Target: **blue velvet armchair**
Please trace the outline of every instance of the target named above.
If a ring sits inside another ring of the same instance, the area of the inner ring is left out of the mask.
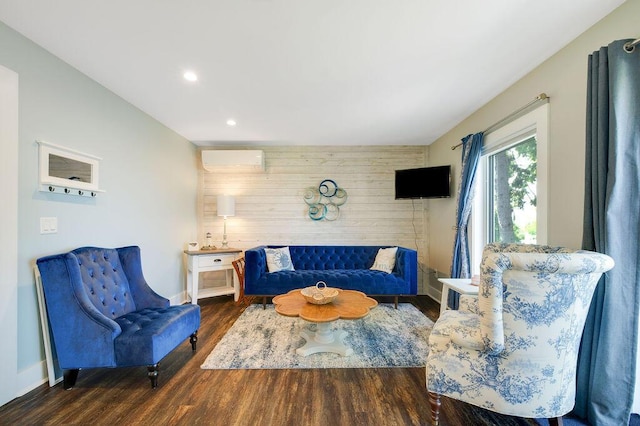
[[[158,367],[160,361],[188,337],[193,351],[196,350],[197,333],[200,323],[200,307],[194,304],[170,306],[169,301],[155,293],[143,278],[139,246],[132,246],[114,249],[91,247],[82,247],[70,252],[41,258],[36,261],[40,275],[49,324],[60,367],[63,371],[64,388],[69,389],[74,386],[80,369],[104,367],[122,367],[147,366],[149,379],[153,388],[157,387]]]

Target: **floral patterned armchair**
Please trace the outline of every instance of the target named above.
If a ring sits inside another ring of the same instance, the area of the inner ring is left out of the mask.
[[[610,257],[599,253],[536,245],[494,243],[485,246],[481,266],[481,279],[477,303],[467,300],[461,301],[460,310],[444,312],[436,322],[429,338],[430,351],[426,363],[426,383],[432,410],[432,421],[436,426],[439,420],[440,394],[503,414],[522,417],[549,418],[552,424],[561,424],[561,417],[573,409],[575,401],[575,381],[578,350],[591,299],[601,274],[611,269],[615,264]]]

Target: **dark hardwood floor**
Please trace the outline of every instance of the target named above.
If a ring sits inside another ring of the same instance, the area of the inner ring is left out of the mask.
[[[243,308],[235,305],[229,296],[201,300],[202,324],[199,332],[198,351],[193,354],[188,339],[161,362],[158,389],[151,389],[145,367],[120,369],[97,369],[80,371],[75,389],[64,391],[61,383],[51,388],[46,384],[0,407],[0,425],[90,425],[178,425],[182,424],[233,425],[430,425],[430,411],[426,393],[424,368],[267,370],[203,370],[199,367],[221,338],[242,312]],[[497,415],[447,398],[442,399],[441,425],[536,425],[536,421]],[[428,297],[420,296],[400,301],[413,303],[433,321],[438,317],[439,305]],[[392,302],[383,298],[379,302]]]

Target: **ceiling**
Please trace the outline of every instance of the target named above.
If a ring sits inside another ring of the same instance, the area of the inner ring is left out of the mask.
[[[240,144],[247,145],[377,145],[430,144],[625,1],[619,0],[256,0],[0,0],[0,20],[186,138],[200,145]],[[185,81],[182,74],[189,69],[199,76],[196,82]],[[238,123],[232,127],[225,123],[231,118]]]

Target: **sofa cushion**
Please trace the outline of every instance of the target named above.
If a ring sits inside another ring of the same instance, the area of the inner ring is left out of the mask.
[[[269,273],[285,270],[294,270],[289,249],[289,247],[284,247],[280,248],[265,248],[265,252],[267,261],[268,271]]]
[[[409,294],[407,282],[395,274],[388,274],[384,272],[367,269],[356,270],[346,269],[334,269],[332,270],[307,270],[281,271],[263,275],[253,287],[255,294],[283,294],[295,288],[302,288],[315,285],[319,281],[324,281],[328,287],[361,291],[371,295],[396,294]]]
[[[114,320],[122,327],[122,332],[114,341],[115,356],[118,366],[129,366],[152,365],[157,363],[183,341],[185,330],[198,330],[200,321],[200,306],[189,304],[187,305],[177,305],[161,308],[148,308],[126,314]]]
[[[370,269],[382,271],[387,273],[391,273],[395,266],[396,252],[397,254],[398,247],[392,247],[388,248],[381,248],[379,249],[373,264]]]

